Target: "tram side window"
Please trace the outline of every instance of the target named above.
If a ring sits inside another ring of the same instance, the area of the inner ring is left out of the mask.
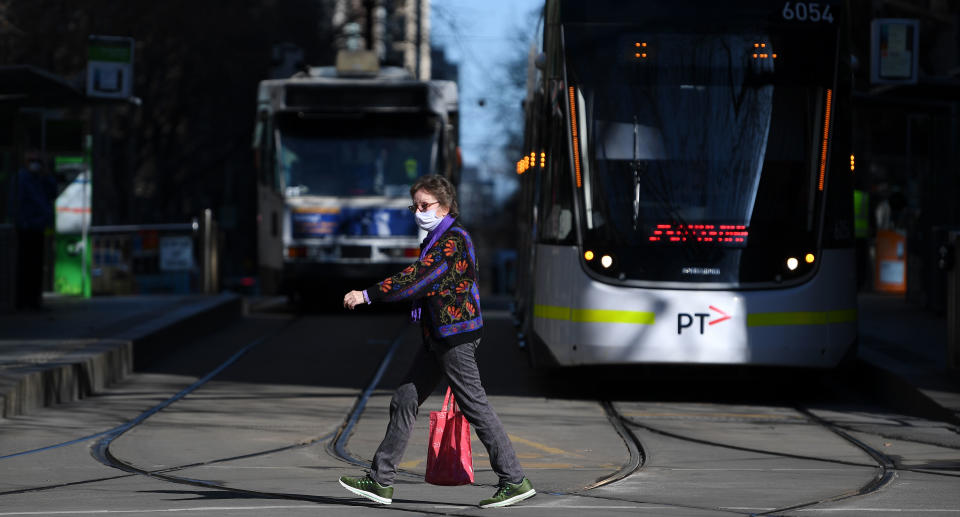
[[[547,166],[545,170],[540,171],[541,185],[540,205],[538,211],[541,220],[539,226],[540,230],[539,241],[543,243],[556,244],[572,244],[574,239],[573,224],[573,189],[565,143],[562,137],[565,136],[560,125],[551,132],[551,143],[548,147]]]

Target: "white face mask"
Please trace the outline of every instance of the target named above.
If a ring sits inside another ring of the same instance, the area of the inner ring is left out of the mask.
[[[443,218],[437,216],[436,209],[424,212],[415,212],[415,218],[418,226],[425,231],[429,232],[436,228],[439,225]]]

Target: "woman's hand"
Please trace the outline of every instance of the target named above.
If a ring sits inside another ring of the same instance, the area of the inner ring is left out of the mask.
[[[358,305],[365,303],[365,300],[362,292],[354,290],[347,293],[344,297],[343,305],[344,307],[352,310]]]

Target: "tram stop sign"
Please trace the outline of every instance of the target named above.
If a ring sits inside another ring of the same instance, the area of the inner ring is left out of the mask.
[[[874,19],[871,24],[871,84],[917,84],[918,67],[919,25],[917,19],[900,19],[887,18],[883,19]]]
[[[86,88],[87,97],[119,99],[127,99],[132,97],[134,42],[133,38],[108,36],[90,36],[88,46],[88,60]]]

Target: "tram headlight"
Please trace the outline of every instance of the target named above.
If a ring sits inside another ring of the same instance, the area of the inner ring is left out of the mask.
[[[613,258],[609,255],[603,255],[600,260],[601,261],[601,265],[605,268],[609,268],[612,266],[613,262]]]
[[[595,256],[593,251],[589,250],[586,250],[584,254],[584,259],[587,261],[591,261],[593,260]]]
[[[805,259],[806,263],[811,264],[815,261],[815,257],[813,253],[808,253],[805,255]]]
[[[798,259],[794,257],[789,257],[786,262],[787,268],[791,271],[792,271],[796,270],[799,265],[799,261]]]

